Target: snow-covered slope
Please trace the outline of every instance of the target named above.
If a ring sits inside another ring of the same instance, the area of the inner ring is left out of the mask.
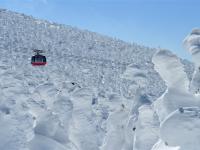
[[[163,84],[157,74],[153,69],[153,65],[151,62],[151,58],[155,51],[155,49],[127,43],[94,33],[73,28],[69,26],[60,25],[41,20],[37,20],[31,17],[28,17],[24,15],[3,10],[1,10],[0,15],[1,38],[0,49],[7,51],[7,59],[11,59],[9,64],[17,67],[20,66],[23,68],[29,70],[34,68],[29,66],[33,48],[43,49],[46,51],[46,55],[48,59],[48,65],[45,69],[49,76],[53,73],[60,72],[59,77],[62,82],[62,76],[76,82],[83,86],[93,86],[105,89],[111,88],[113,90],[128,97],[127,89],[130,85],[130,82],[119,77],[126,70],[126,66],[133,65],[147,71],[149,75],[147,76],[149,84],[146,84],[146,88],[150,99],[154,99],[160,95],[164,91]],[[151,88],[159,85],[160,89],[156,91],[151,91]]]
[[[151,58],[156,50],[134,44],[130,44],[91,32],[81,30],[68,26],[60,25],[41,20],[4,10],[0,10],[0,61],[1,99],[0,103],[1,117],[1,121],[0,150],[21,150],[25,149],[36,150],[67,149],[74,150],[123,149],[132,149],[133,145],[133,131],[134,121],[130,119],[137,112],[137,108],[144,103],[149,104],[162,94],[165,89],[164,83],[153,68]],[[33,48],[45,49],[48,62],[48,65],[44,67],[34,67],[30,65],[30,60]],[[138,101],[133,104],[138,86],[142,86]]]
[[[0,10],[0,84],[1,89],[0,104],[0,150],[134,150],[149,150],[159,139],[160,114],[156,114],[157,112],[152,104],[164,93],[167,87],[165,83],[154,69],[154,65],[152,62],[152,57],[157,50],[135,44],[131,44],[94,33],[64,25],[60,25],[46,21],[35,19],[31,17],[1,9]],[[46,67],[34,67],[30,65],[30,58],[34,48],[39,49],[45,49],[48,63]],[[181,60],[182,70],[186,72],[184,78],[191,80],[193,73],[193,64],[187,61]],[[163,146],[162,141],[157,143],[154,147]],[[164,114],[169,112],[167,108]]]

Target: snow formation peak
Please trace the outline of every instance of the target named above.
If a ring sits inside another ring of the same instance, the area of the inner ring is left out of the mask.
[[[185,38],[184,43],[184,44],[186,48],[187,49],[191,52],[193,61],[195,65],[195,72],[193,76],[193,78],[191,84],[191,91],[193,91],[193,92],[198,94],[199,92],[200,94],[200,29],[194,29],[191,34],[190,34]]]
[[[186,91],[187,90],[189,85],[188,78],[186,72],[184,72],[184,68],[183,65],[178,57],[170,52],[166,50],[160,50],[154,55],[153,60],[152,60],[155,65],[155,69],[158,71],[162,78],[166,83],[168,87],[173,88],[181,88],[182,91],[183,87]],[[177,73],[176,75],[173,73]],[[183,82],[182,83],[182,84],[179,83]]]
[[[184,40],[184,45],[189,51],[192,55],[194,63],[199,67],[200,65],[200,60],[199,62],[200,58],[200,29],[194,29]]]

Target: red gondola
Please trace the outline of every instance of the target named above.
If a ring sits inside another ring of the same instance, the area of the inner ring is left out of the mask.
[[[43,66],[47,64],[46,57],[45,56],[40,54],[41,53],[45,52],[41,50],[32,50],[36,53],[33,57],[32,55],[31,62],[31,64],[34,66]]]

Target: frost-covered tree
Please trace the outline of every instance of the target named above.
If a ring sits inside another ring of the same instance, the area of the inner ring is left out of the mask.
[[[199,118],[200,108],[200,102],[199,89],[200,85],[199,78],[199,62],[200,56],[199,39],[199,30],[193,30],[191,34],[186,38],[184,42],[186,46],[192,54],[193,59],[195,66],[195,71],[191,83],[189,79],[179,58],[178,58],[173,54],[168,51],[164,50],[158,51],[153,58],[153,63],[155,64],[155,68],[158,72],[165,82],[167,86],[167,90],[165,92],[158,100],[154,102],[154,107],[159,117],[160,121],[160,136],[161,140],[153,146],[152,150],[159,150],[163,149],[170,150],[198,150],[200,146],[198,137],[200,136],[200,122]]]

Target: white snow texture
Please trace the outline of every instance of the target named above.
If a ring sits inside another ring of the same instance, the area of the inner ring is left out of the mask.
[[[200,123],[199,70],[199,55],[197,46],[199,40],[200,30],[195,30],[186,38],[184,42],[194,58],[194,65],[188,61],[180,59],[167,50],[158,50],[142,46],[135,44],[131,44],[104,36],[91,32],[32,18],[32,17],[2,9],[0,9],[0,109],[0,150],[199,150]],[[43,49],[47,58],[47,66],[33,67],[30,63],[30,59],[33,54],[31,49]],[[190,48],[195,46],[195,50]]]

